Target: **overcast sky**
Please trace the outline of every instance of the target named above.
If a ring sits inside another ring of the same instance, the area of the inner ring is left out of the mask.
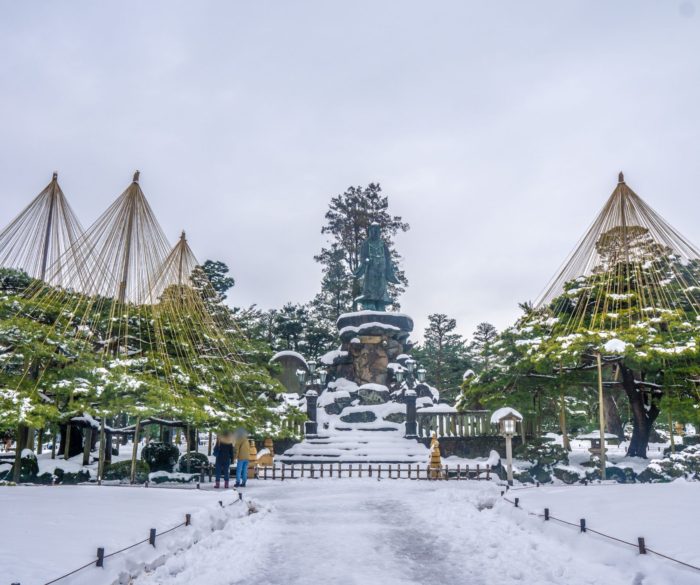
[[[614,189],[620,169],[631,187],[694,243],[700,241],[700,163],[700,2],[667,0],[494,1],[240,2],[27,2],[0,0],[0,219],[3,226],[49,182],[53,170],[85,227],[127,187],[134,169],[141,169],[141,184],[167,235],[174,243],[183,227],[198,258],[225,260],[237,281],[231,302],[268,308],[310,300],[319,288],[320,268],[312,259],[323,243],[320,231],[328,200],[350,186],[380,181],[392,209],[412,225],[397,241],[411,286],[400,302],[422,330],[430,313],[443,312],[457,319],[460,331],[468,335],[484,319],[504,328],[518,315],[517,302],[536,298]]]

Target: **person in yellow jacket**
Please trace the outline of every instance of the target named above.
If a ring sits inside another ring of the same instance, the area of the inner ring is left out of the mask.
[[[248,474],[248,469],[250,454],[250,448],[248,438],[248,433],[243,429],[238,429],[235,434],[236,437],[234,446],[235,454],[237,460],[236,471],[236,481],[233,487],[245,487]]]

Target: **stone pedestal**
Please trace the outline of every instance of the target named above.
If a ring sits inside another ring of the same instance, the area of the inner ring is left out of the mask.
[[[407,390],[404,394],[404,400],[406,408],[405,438],[416,438],[417,436],[416,404],[417,395],[414,390]]]
[[[408,338],[413,328],[413,320],[406,314],[375,311],[360,311],[341,315],[337,322],[341,344],[340,350],[327,354],[322,361],[331,371],[333,377],[342,378],[353,381],[359,385],[368,384],[388,385],[389,379],[388,367],[390,362],[394,362],[399,355],[406,353],[409,349]]]
[[[308,390],[305,395],[306,399],[306,406],[308,419],[305,423],[305,436],[308,438],[316,437],[318,434],[317,409],[318,393],[314,390]]]

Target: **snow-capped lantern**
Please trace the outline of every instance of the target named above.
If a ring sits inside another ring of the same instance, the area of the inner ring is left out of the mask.
[[[327,377],[327,371],[323,369],[322,369],[318,371],[318,374],[321,386],[325,386],[326,381]]]
[[[491,424],[499,424],[499,429],[501,433],[505,438],[506,442],[507,476],[508,485],[513,485],[512,456],[512,438],[516,431],[518,422],[522,422],[523,418],[521,414],[516,410],[510,407],[504,407],[494,412],[491,417]]]
[[[307,372],[305,370],[301,369],[297,369],[296,374],[296,376],[298,380],[300,385],[303,389],[306,379]],[[311,369],[311,364],[309,364],[309,369]]]
[[[410,358],[405,361],[407,372],[408,370],[409,374],[413,374],[415,370],[417,363],[413,358]]]
[[[417,378],[420,383],[424,383],[426,378],[427,371],[422,367],[421,367],[416,371]]]

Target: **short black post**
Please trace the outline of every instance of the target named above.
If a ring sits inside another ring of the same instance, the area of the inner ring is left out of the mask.
[[[243,498],[243,494],[239,492],[238,497],[239,495],[239,500],[240,502]]]
[[[504,496],[505,492],[505,491],[502,490],[501,492],[501,496]]]
[[[219,500],[218,502],[221,508],[222,507],[223,509],[223,501]]]
[[[154,547],[155,547],[156,535],[156,531],[155,527],[150,529],[149,538],[149,544],[150,544]]]
[[[545,508],[544,511],[544,517],[545,521],[549,521],[550,518],[549,513],[549,508]]]
[[[515,507],[518,507],[519,502],[519,498],[516,497],[514,500],[514,503]]]
[[[191,514],[187,513],[185,516],[185,526],[190,526],[191,522]]]
[[[638,541],[639,553],[642,554],[647,554],[647,551],[644,537],[638,537]]]
[[[404,392],[404,399],[406,407],[405,437],[410,439],[418,437],[417,436],[416,402],[417,398],[416,390],[409,389]]]
[[[98,548],[97,550],[97,554],[96,567],[103,567],[104,563],[104,548]]]
[[[540,487],[540,482],[538,481],[536,481],[536,487]]]
[[[203,466],[202,469],[200,471],[200,477],[199,479],[200,483],[204,483],[205,479],[205,472]]]
[[[584,519],[580,519],[580,529],[582,533],[585,533],[586,531],[586,520]]]

